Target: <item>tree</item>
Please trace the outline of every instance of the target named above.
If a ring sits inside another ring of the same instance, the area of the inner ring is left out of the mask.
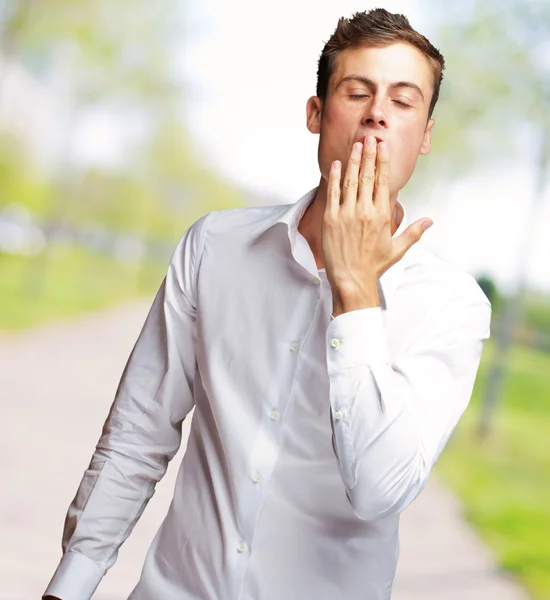
[[[433,131],[434,153],[418,165],[418,181],[422,183],[426,179],[452,180],[474,170],[481,163],[486,167],[494,162],[529,160],[533,163],[540,160],[541,139],[550,129],[550,65],[548,61],[550,32],[550,3],[539,0],[524,2],[517,0],[474,0],[470,10],[466,10],[464,4],[445,5],[445,12],[435,19],[440,23],[432,37],[442,49],[446,60],[446,68],[439,101],[434,114],[436,125]],[[549,161],[548,147],[543,160]]]
[[[465,11],[463,4],[457,5],[461,12],[454,15],[450,9],[437,35],[444,49],[448,67],[446,80],[443,84],[440,104],[436,109],[438,124],[434,129],[434,157],[420,165],[420,181],[426,178],[426,167],[430,168],[430,179],[437,173],[439,178],[450,180],[473,168],[482,161],[485,168],[496,161],[522,161],[531,165],[535,184],[535,194],[531,204],[531,213],[517,262],[516,291],[512,300],[507,302],[497,332],[495,362],[489,374],[480,429],[482,435],[488,432],[497,401],[501,395],[506,373],[507,358],[512,332],[520,320],[532,239],[531,233],[548,181],[550,165],[550,64],[548,60],[550,32],[550,3],[534,0],[528,3],[517,0],[479,0],[473,3],[471,12]]]
[[[80,101],[91,102],[117,97],[121,100],[138,102],[141,107],[145,101],[181,93],[173,80],[170,57],[175,37],[181,33],[181,22],[175,3],[161,3],[154,6],[144,0],[109,2],[105,0],[49,0],[47,4],[36,0],[20,0],[8,3],[0,49],[3,55],[15,56],[38,71],[49,68],[61,52],[69,58],[75,79],[72,83]]]

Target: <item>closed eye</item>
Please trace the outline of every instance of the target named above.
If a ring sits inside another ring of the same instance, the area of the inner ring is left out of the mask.
[[[398,100],[394,100],[395,103],[403,107],[410,108],[412,106],[404,102]]]
[[[350,95],[350,98],[353,99],[360,99],[368,97],[367,95]]]

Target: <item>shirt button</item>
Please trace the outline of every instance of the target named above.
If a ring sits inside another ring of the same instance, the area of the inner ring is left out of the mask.
[[[255,483],[259,483],[261,480],[261,475],[257,472],[252,475],[252,479]]]
[[[240,553],[244,553],[247,549],[247,545],[246,542],[242,541],[240,541],[237,547],[237,551]]]
[[[320,279],[317,277],[313,277],[312,280],[313,285],[319,285],[320,283]]]
[[[280,416],[280,415],[279,411],[275,410],[273,410],[270,415],[270,419],[275,420],[279,420]]]
[[[299,347],[298,344],[299,343],[293,342],[290,347],[291,352],[296,353]]]
[[[340,340],[334,338],[331,340],[331,344],[332,348],[338,348],[340,345]]]
[[[341,421],[343,417],[343,415],[341,411],[339,410],[334,413],[334,416],[337,421]]]

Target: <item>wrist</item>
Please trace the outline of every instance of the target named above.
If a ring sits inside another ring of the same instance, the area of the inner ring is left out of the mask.
[[[360,288],[355,288],[337,289],[333,291],[333,316],[336,317],[344,313],[362,309],[380,307],[380,302],[376,280],[373,280]]]

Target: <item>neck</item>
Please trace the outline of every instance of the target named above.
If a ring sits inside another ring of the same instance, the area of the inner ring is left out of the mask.
[[[327,181],[322,177],[315,197],[308,207],[301,220],[298,226],[298,230],[304,237],[310,246],[316,262],[317,268],[324,268],[324,263],[322,251],[322,224],[326,203]],[[391,231],[392,237],[398,228],[398,223],[396,220],[396,215],[400,222],[403,217],[402,210],[395,211],[397,197],[397,193],[390,198],[392,213]]]

